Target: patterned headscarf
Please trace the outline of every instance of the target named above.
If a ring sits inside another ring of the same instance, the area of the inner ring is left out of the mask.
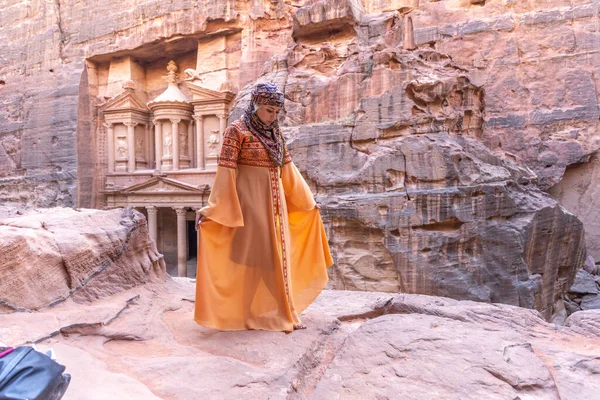
[[[249,129],[267,149],[270,159],[279,166],[283,166],[285,147],[283,137],[280,130],[278,121],[276,120],[269,126],[263,123],[256,114],[255,110],[262,105],[271,105],[283,108],[284,102],[284,94],[272,83],[260,83],[254,89],[251,94],[251,101],[242,118]]]

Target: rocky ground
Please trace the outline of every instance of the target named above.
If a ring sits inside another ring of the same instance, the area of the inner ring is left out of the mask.
[[[73,378],[65,400],[116,399],[249,399],[518,399],[594,399],[600,391],[600,310],[575,311],[562,326],[546,322],[539,311],[500,304],[480,303],[414,294],[325,290],[302,316],[309,329],[289,333],[255,331],[221,332],[198,326],[192,319],[196,288],[192,279],[168,277],[162,257],[148,236],[146,222],[141,214],[131,209],[99,210],[54,209],[50,210],[28,210],[24,216],[9,212],[0,225],[0,342],[10,346],[35,344],[43,350],[51,348]],[[580,306],[593,294],[584,279],[572,288],[572,293],[584,293]]]
[[[72,376],[72,383],[64,399],[239,399],[385,399],[595,399],[600,391],[600,311],[584,311],[573,314],[564,326],[556,326],[545,322],[536,311],[504,305],[476,303],[429,296],[341,291],[325,291],[302,316],[309,329],[288,334],[262,331],[221,332],[197,326],[192,318],[195,285],[192,279],[174,278],[162,283],[150,283],[82,306],[69,300],[53,308],[35,313],[16,313],[0,315],[0,341],[12,345],[35,342],[40,349],[54,348],[58,359]]]

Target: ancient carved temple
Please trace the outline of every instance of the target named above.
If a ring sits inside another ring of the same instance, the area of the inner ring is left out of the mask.
[[[200,80],[193,78],[193,70],[187,71],[192,77],[182,84],[178,78],[178,68],[174,60],[167,64],[166,88],[160,95],[148,101],[144,97],[145,91],[139,90],[139,80],[126,79],[121,82],[121,91],[110,98],[99,108],[106,139],[106,164],[104,194],[106,208],[133,206],[147,215],[150,236],[171,265],[176,264],[178,276],[186,276],[186,261],[196,254],[195,214],[206,203],[216,169],[222,134],[226,128],[228,115],[234,95],[230,90],[215,90],[200,86]],[[220,86],[227,89],[227,83]]]

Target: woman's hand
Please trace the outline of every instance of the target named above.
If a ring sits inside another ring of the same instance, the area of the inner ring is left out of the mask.
[[[204,221],[206,217],[204,215],[200,214],[196,214],[196,220],[195,227],[196,231],[198,231],[199,225]]]

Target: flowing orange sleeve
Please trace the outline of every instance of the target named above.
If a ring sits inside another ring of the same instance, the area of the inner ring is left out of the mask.
[[[236,187],[237,175],[237,161],[241,147],[241,139],[239,133],[234,127],[230,126],[225,130],[221,152],[215,178],[207,206],[201,209],[199,212],[207,218],[227,227],[244,227],[244,222]]]
[[[326,268],[333,264],[326,234],[319,210],[316,206],[311,190],[293,162],[285,163],[282,169],[282,185],[285,192],[290,236],[291,273],[294,304],[297,310],[302,311],[315,299],[327,283],[328,279]]]
[[[293,162],[287,162],[282,168],[282,182],[287,201],[291,203],[298,208],[306,211],[314,209],[316,205],[313,195],[308,185]]]

